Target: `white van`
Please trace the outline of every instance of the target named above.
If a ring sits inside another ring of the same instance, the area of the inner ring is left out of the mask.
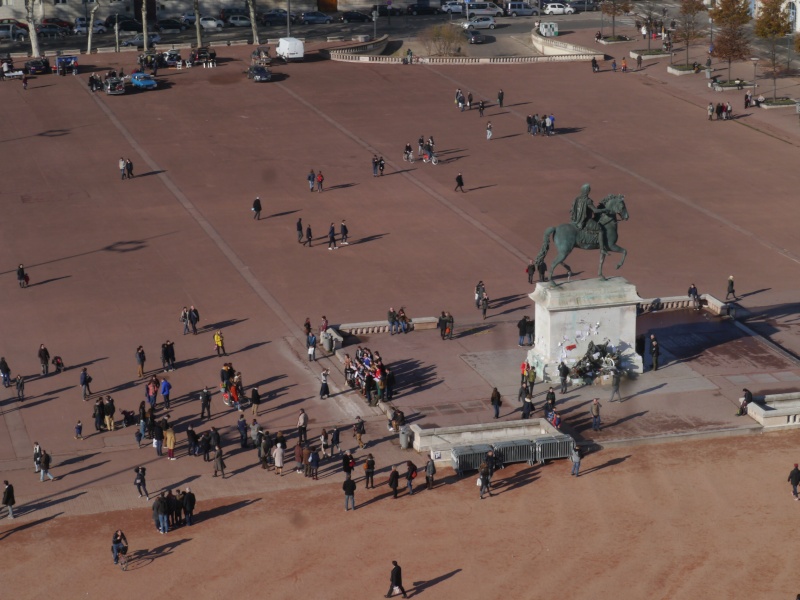
[[[526,2],[509,2],[506,6],[506,15],[513,17],[539,15],[539,11]]]
[[[276,54],[287,62],[290,60],[302,60],[304,57],[304,42],[296,38],[280,38],[279,43],[276,49]]]
[[[492,2],[473,2],[466,4],[465,9],[467,16],[470,20],[477,16],[494,16],[499,17],[504,15],[503,10],[497,5]]]

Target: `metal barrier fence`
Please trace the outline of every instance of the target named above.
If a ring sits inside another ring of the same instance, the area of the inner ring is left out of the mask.
[[[573,443],[573,439],[568,435],[560,435],[556,436],[551,436],[535,439],[536,451],[536,461],[542,465],[548,460],[560,458],[569,458]]]
[[[504,464],[519,462],[526,462],[533,465],[536,455],[536,446],[532,440],[513,440],[511,441],[505,441],[494,444],[495,457]]]
[[[479,466],[484,460],[488,452],[493,450],[492,446],[488,444],[480,444],[471,446],[455,447],[451,449],[451,459],[453,468],[460,477],[465,470],[478,470]]]

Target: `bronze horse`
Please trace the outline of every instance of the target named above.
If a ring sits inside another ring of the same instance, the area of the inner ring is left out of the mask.
[[[553,280],[554,268],[561,264],[567,269],[568,277],[572,276],[571,268],[563,261],[576,247],[581,249],[588,250],[600,249],[599,277],[605,280],[602,270],[606,255],[610,252],[622,253],[622,258],[617,266],[618,270],[624,263],[627,253],[626,249],[617,245],[618,236],[617,229],[617,223],[618,217],[627,221],[629,217],[625,204],[623,195],[613,194],[603,199],[596,208],[592,208],[593,215],[581,231],[572,223],[562,224],[556,227],[549,227],[544,234],[544,240],[542,248],[534,262],[538,265],[546,257],[549,247],[551,235],[558,250],[558,256],[551,266],[549,275],[552,285],[557,285]]]

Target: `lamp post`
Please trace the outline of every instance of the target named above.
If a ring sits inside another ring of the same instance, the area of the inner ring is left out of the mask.
[[[756,87],[756,82],[757,72],[756,72],[758,61],[759,63],[759,59],[760,58],[754,57],[750,59],[753,63],[754,72],[753,83],[753,92],[755,95]]]

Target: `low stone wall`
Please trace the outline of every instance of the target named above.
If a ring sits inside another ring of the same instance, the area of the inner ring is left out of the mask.
[[[548,436],[561,435],[559,431],[544,419],[528,419],[522,420],[483,423],[458,426],[434,428],[423,428],[415,424],[411,424],[410,428],[413,434],[413,446],[414,450],[421,453],[440,452],[442,461],[449,460],[449,453],[452,448],[477,444],[494,444],[501,441],[524,440],[532,440]]]
[[[564,61],[591,61],[592,57],[602,61],[605,57],[604,52],[596,52],[585,47],[579,46],[542,36],[534,28],[531,32],[531,39],[532,43],[537,50],[546,57],[550,58],[559,57],[555,60]]]
[[[649,312],[660,311],[685,310],[693,308],[693,304],[692,299],[687,296],[672,296],[649,299],[643,299],[638,306],[640,314]],[[716,298],[709,294],[702,294],[701,297],[703,309],[715,315],[719,316],[727,313],[727,303]]]
[[[381,53],[387,46],[389,39],[389,35],[383,35],[382,37],[361,43],[340,47],[322,49],[318,52],[327,59],[342,61],[350,61],[354,60],[351,56],[372,53]]]
[[[357,335],[381,333],[389,333],[389,321],[383,320],[384,321],[343,324],[335,326],[338,331],[343,331],[350,334]],[[435,329],[438,322],[436,317],[420,317],[409,320],[409,330],[420,330]]]
[[[643,61],[651,60],[656,59],[667,58],[671,57],[669,53],[659,54],[646,54],[639,52],[635,50],[631,50],[628,55],[635,60],[640,56]]]
[[[800,392],[788,393],[759,396],[754,396],[754,399],[762,404],[751,403],[748,406],[748,415],[765,428],[795,426],[800,425]],[[744,399],[740,398],[740,402]]]

